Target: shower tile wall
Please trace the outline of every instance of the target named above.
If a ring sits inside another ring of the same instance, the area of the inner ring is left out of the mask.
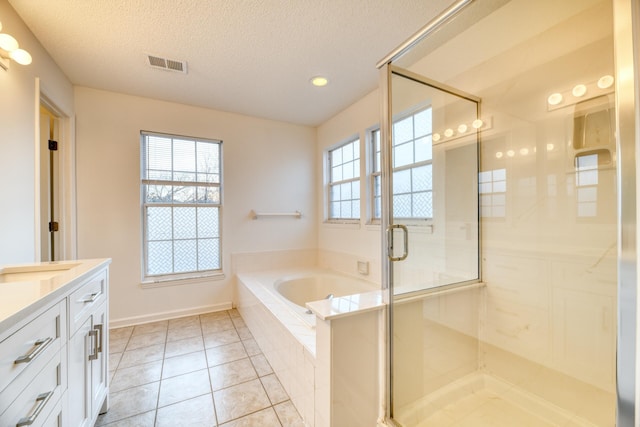
[[[580,173],[573,165],[574,149],[568,144],[552,143],[550,134],[559,139],[572,141],[571,128],[565,124],[574,118],[563,113],[548,121],[534,124],[513,123],[505,137],[486,141],[482,150],[483,171],[504,170],[506,177],[504,215],[483,219],[483,278],[486,283],[486,319],[481,335],[483,363],[490,372],[524,388],[556,405],[579,413],[598,425],[605,425],[614,418],[615,400],[615,365],[617,260],[616,243],[615,164],[591,170],[597,176],[592,194],[587,198],[580,192]],[[511,157],[495,157],[498,152],[519,153]],[[580,396],[580,399],[567,399],[567,395]],[[550,131],[568,129],[557,135]],[[565,391],[561,394],[553,391],[558,387]],[[515,363],[523,369],[510,369]]]

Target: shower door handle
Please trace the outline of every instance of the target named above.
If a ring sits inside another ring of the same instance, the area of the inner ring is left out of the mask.
[[[388,240],[387,255],[390,261],[401,261],[406,259],[408,255],[408,230],[406,226],[402,224],[392,224],[387,228]],[[404,237],[403,254],[398,257],[394,256],[393,248],[394,248],[394,229],[402,229]]]

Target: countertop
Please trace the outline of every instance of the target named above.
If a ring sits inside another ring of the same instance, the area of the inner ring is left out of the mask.
[[[0,341],[18,325],[22,320],[66,296],[78,283],[111,263],[111,259],[89,259],[85,260],[76,260],[12,265],[2,266],[0,270],[0,277],[6,276],[5,280],[0,283]],[[17,278],[13,282],[12,277]]]

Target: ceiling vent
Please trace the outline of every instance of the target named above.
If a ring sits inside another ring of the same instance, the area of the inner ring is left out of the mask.
[[[182,73],[187,74],[187,63],[188,62],[165,58],[159,56],[147,54],[147,62],[150,67],[170,71],[178,72]]]

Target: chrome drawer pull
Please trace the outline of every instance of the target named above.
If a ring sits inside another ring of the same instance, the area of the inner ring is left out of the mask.
[[[102,293],[103,292],[98,292],[91,294],[88,298],[84,298],[78,301],[78,302],[87,303],[91,303],[95,302]]]
[[[30,352],[17,358],[14,362],[15,364],[28,363],[30,362],[47,348],[49,344],[53,341],[53,337],[49,337],[45,339],[40,339],[36,341],[33,347]]]
[[[34,411],[29,417],[25,417],[19,420],[15,427],[19,427],[31,425],[36,421],[36,419],[53,395],[55,391],[51,391],[46,393],[43,393],[37,396],[36,401],[38,404]]]
[[[102,346],[103,336],[103,326],[102,324],[98,324],[93,326],[93,329],[98,331],[98,334],[96,338],[97,346],[96,355],[102,352],[103,350]]]

